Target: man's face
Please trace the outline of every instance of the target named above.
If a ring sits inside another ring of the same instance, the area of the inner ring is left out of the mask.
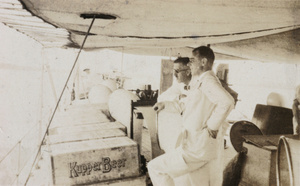
[[[190,58],[190,63],[189,61],[188,65],[191,69],[191,73],[193,77],[194,76],[201,75],[202,73],[212,69],[212,64],[208,62],[207,58],[203,57],[198,57],[193,54],[193,57]]]
[[[201,61],[198,57],[193,55],[194,56],[190,58],[190,62],[188,63],[188,67],[189,66],[191,70],[192,76],[199,75],[200,75],[203,70],[203,65]]]
[[[174,63],[174,68],[173,66],[174,71],[174,75],[177,79],[178,83],[183,83],[188,84],[190,81],[191,77],[190,68],[186,65],[181,64],[183,63]]]

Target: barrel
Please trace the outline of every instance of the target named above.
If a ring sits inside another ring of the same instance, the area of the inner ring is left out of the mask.
[[[296,186],[300,185],[300,158],[299,160],[300,154],[300,142],[299,138],[295,139],[287,138],[283,136],[281,136],[279,140],[277,153],[276,162],[276,172],[277,186]]]

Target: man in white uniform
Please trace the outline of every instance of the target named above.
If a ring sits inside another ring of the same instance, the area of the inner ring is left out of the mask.
[[[173,85],[167,90],[161,94],[158,98],[158,102],[167,101],[171,101],[178,100],[184,97],[186,97],[186,91],[185,86],[188,85],[191,79],[191,73],[189,65],[188,67],[189,59],[188,57],[178,57],[174,62],[173,71],[174,69],[174,76],[176,77],[176,81],[174,81]]]
[[[189,65],[191,69],[192,77],[190,84],[190,89],[184,103],[176,101],[159,102],[153,108],[158,111],[165,109],[176,109],[182,113],[183,119],[183,130],[179,145],[174,151],[166,153],[154,159],[148,163],[148,169],[150,177],[154,186],[160,185],[165,186],[174,185],[174,178],[187,174],[191,178],[188,183],[180,183],[186,185],[221,185],[222,179],[223,164],[220,164],[219,160],[221,152],[224,148],[223,143],[223,137],[222,126],[225,122],[225,120],[234,106],[234,100],[227,91],[223,88],[215,74],[211,71],[215,57],[213,52],[209,47],[202,46],[193,50],[193,58],[190,59]],[[199,168],[205,170],[198,174],[192,174]]]
[[[160,148],[166,152],[168,152],[175,149],[176,142],[179,134],[180,134],[182,127],[182,117],[180,112],[169,112],[167,110],[160,112],[157,116],[157,126],[158,136]],[[174,75],[176,79],[173,83],[171,87],[169,88],[158,97],[158,102],[167,101],[183,101],[187,94],[188,90],[184,88],[190,83],[191,77],[191,71],[188,65],[189,61],[189,57],[179,57],[174,61],[173,70]]]

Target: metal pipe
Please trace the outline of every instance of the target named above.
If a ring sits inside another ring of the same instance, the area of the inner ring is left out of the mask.
[[[294,182],[292,166],[290,150],[286,139],[284,136],[281,136],[279,140],[277,152],[276,157],[276,178],[277,186],[281,186],[280,168],[280,159],[281,145],[285,146],[284,147],[285,153],[286,151],[286,155],[288,166],[290,182],[290,186],[294,186]]]

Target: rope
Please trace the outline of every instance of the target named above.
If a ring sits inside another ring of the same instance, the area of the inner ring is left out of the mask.
[[[36,128],[39,124],[38,122],[37,124],[33,125],[25,134],[19,141],[18,139],[18,142],[10,149],[8,153],[6,153],[6,154],[0,161],[0,165],[2,162],[2,160],[3,162],[5,158],[6,160],[6,156],[7,158],[9,154],[17,147],[19,143],[21,143],[22,140],[30,133],[32,129]]]
[[[81,52],[83,48],[90,31],[94,22],[96,16],[94,15],[93,19],[86,34],[84,39],[77,56],[70,72],[63,89],[61,93],[59,98],[52,115],[48,125],[45,133],[43,137],[39,146],[38,153],[37,153],[32,166],[31,167],[30,172],[31,173],[38,156],[39,153],[41,149],[43,142],[45,138],[48,134],[48,131],[53,119],[60,102],[61,99],[66,88],[73,71],[76,65]],[[29,173],[29,175],[25,183],[26,186],[30,177],[30,175]]]

